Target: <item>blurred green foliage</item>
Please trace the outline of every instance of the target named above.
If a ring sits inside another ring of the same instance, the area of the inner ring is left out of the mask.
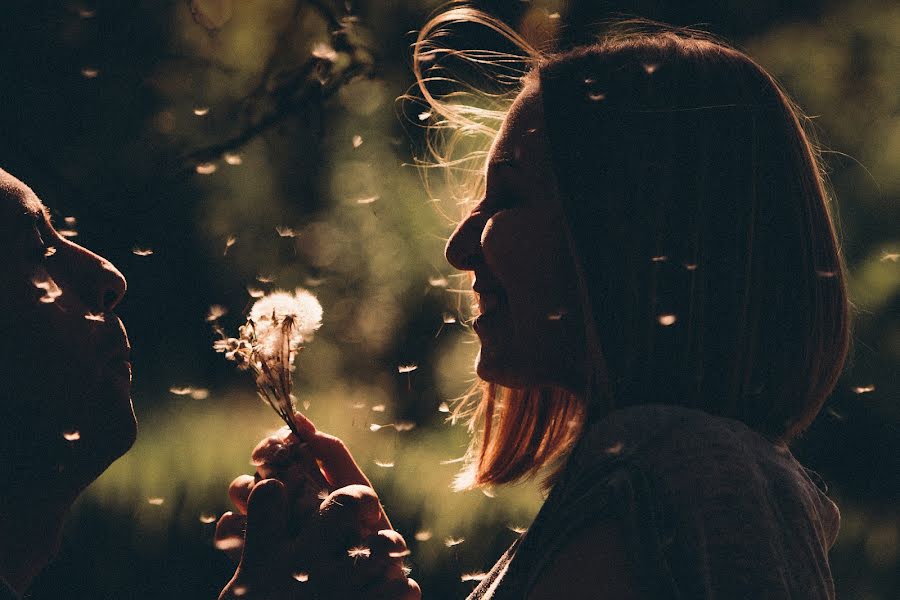
[[[250,470],[249,453],[259,439],[279,426],[274,416],[254,395],[251,381],[212,352],[208,307],[217,303],[229,309],[221,325],[233,331],[252,299],[247,290],[305,286],[316,292],[325,310],[323,328],[299,359],[296,392],[318,426],[345,439],[376,486],[394,523],[414,550],[409,562],[428,599],[461,598],[475,585],[460,576],[487,569],[540,507],[541,498],[534,483],[484,494],[449,490],[468,438],[464,426],[449,426],[440,405],[467,392],[477,345],[464,327],[466,278],[454,275],[440,253],[452,225],[437,208],[455,216],[458,210],[429,196],[412,162],[423,155],[421,105],[394,101],[412,84],[409,43],[438,2],[375,2],[185,0],[81,3],[37,1],[5,20],[2,166],[31,184],[58,214],[78,216],[80,241],[114,260],[130,280],[129,298],[121,309],[135,346],[135,402],[141,432],[135,448],[89,488],[73,510],[61,556],[36,584],[32,598],[214,598],[233,568],[212,546],[214,524],[201,522],[230,509],[225,490],[232,477]],[[703,2],[677,7],[642,1],[605,7],[589,1],[476,2],[536,38],[589,39],[595,22],[615,9],[680,24],[703,23],[735,40],[778,77],[814,120],[834,190],[857,314],[854,357],[822,416],[794,449],[801,461],[823,474],[842,510],[843,526],[832,559],[839,597],[873,600],[900,596],[898,522],[897,361],[900,357],[898,201],[900,182],[900,8],[890,2],[799,2],[792,11],[775,2]],[[169,392],[185,386],[209,391],[203,400]],[[400,421],[416,423],[410,432],[368,426]],[[458,45],[485,43],[475,33]],[[151,255],[134,254],[133,247],[153,249]],[[448,537],[466,541],[447,547]],[[419,366],[400,374],[399,365]]]

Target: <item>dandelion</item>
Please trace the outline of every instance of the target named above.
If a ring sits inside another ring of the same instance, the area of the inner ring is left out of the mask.
[[[221,337],[213,345],[215,350],[224,354],[226,359],[235,362],[240,370],[249,370],[254,377],[259,397],[273,408],[294,434],[298,434],[293,418],[295,410],[292,394],[294,362],[297,355],[321,325],[322,309],[316,297],[305,289],[297,288],[294,293],[278,290],[257,300],[251,308],[246,324],[240,327],[238,337],[228,337],[220,327],[215,328]]]

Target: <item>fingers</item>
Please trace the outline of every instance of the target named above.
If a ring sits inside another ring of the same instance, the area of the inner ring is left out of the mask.
[[[287,499],[284,485],[277,480],[269,479],[261,481],[254,486],[250,494],[247,509],[247,518],[244,553],[241,562],[242,567],[274,567],[283,557],[278,556],[287,533]]]
[[[412,579],[405,578],[396,580],[387,581],[368,589],[365,597],[374,600],[421,600],[422,596],[421,590],[417,582]]]
[[[235,478],[229,486],[228,493],[231,500],[240,514],[247,514],[247,505],[251,491],[256,483],[254,476],[248,475],[242,475]]]
[[[334,436],[317,431],[311,421],[300,413],[295,413],[295,421],[301,436],[301,441],[306,442],[307,446],[312,454],[320,463],[325,476],[332,487],[337,488],[355,484],[371,487],[371,483],[359,467],[343,441]]]
[[[320,504],[319,513],[321,527],[332,535],[337,543],[354,544],[382,529],[391,529],[389,522],[382,509],[380,501],[374,490],[368,486],[355,484],[342,487],[332,493]]]
[[[239,562],[244,546],[244,534],[246,526],[246,517],[229,511],[223,514],[220,518],[216,526],[215,537],[215,547],[223,552],[235,563]]]

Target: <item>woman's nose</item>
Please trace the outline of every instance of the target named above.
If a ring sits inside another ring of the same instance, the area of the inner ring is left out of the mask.
[[[99,284],[98,300],[104,312],[112,312],[122,300],[127,289],[127,282],[123,274],[109,261],[104,258],[100,257],[102,274],[99,280]]]
[[[445,249],[445,259],[454,267],[459,270],[472,271],[483,259],[481,251],[481,235],[487,220],[485,216],[478,213],[472,213],[461,223],[457,227],[448,240]]]
[[[85,248],[75,245],[77,261],[73,266],[76,271],[73,275],[85,303],[93,310],[98,310],[105,313],[113,311],[122,300],[127,288],[127,283],[122,273],[107,259]]]

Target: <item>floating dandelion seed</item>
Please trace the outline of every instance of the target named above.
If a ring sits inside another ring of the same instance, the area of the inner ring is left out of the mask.
[[[209,114],[210,110],[209,106],[198,106],[192,109],[193,114],[197,116],[205,116]]]
[[[293,228],[283,226],[279,226],[275,228],[278,235],[283,238],[294,238],[297,234]]]
[[[400,432],[409,431],[416,427],[416,423],[411,422],[407,421],[400,421],[393,425],[396,431]]]
[[[193,392],[193,388],[188,386],[182,387],[170,387],[169,392],[177,396],[185,396],[189,395]]]
[[[452,324],[457,322],[457,319],[453,314],[446,312],[442,314],[442,320],[443,324]]]
[[[508,528],[513,532],[518,534],[520,535],[524,534],[527,530],[527,528],[526,527],[518,526],[509,526]]]
[[[259,299],[252,306],[246,324],[240,327],[238,337],[227,337],[221,329],[217,328],[221,338],[212,345],[215,350],[224,354],[226,359],[235,362],[241,370],[250,370],[255,380],[259,397],[273,408],[294,434],[298,434],[293,417],[295,409],[292,393],[294,364],[296,356],[304,348],[302,344],[312,339],[314,332],[321,327],[322,308],[315,296],[303,288],[296,288],[294,292],[278,290]]]
[[[376,432],[380,430],[383,426],[379,424],[373,423],[369,425],[369,430],[373,432]]]
[[[271,275],[265,275],[259,274],[261,275],[257,275],[256,280],[261,283],[268,284],[268,283],[272,283],[275,281],[275,277]]]
[[[92,18],[96,15],[96,11],[91,9],[81,8],[78,12],[79,17],[83,19],[88,19]]]
[[[238,597],[242,597],[246,595],[248,591],[248,586],[239,585],[234,587],[230,590],[232,595]]]
[[[227,308],[222,305],[216,304],[212,304],[209,308],[206,318],[206,322],[213,322],[218,320],[227,314],[228,311]]]
[[[658,70],[659,65],[654,63],[644,63],[642,66],[644,70],[648,75],[652,74]]]
[[[484,572],[479,571],[475,572],[467,573],[461,575],[461,582],[477,581],[481,581],[487,577],[487,574]]]
[[[163,497],[151,497],[147,499],[148,504],[155,506],[159,506],[163,504],[164,504],[165,500]]]
[[[669,326],[673,325],[676,321],[676,315],[672,314],[662,314],[658,316],[658,321],[661,325],[665,326]]]
[[[869,393],[875,390],[875,385],[869,385],[867,386],[860,386],[851,388],[851,392],[852,391],[857,394]]]
[[[891,261],[894,262],[898,262],[898,259],[900,259],[900,253],[891,253],[885,252],[880,259],[881,262]]]
[[[409,556],[412,554],[411,550],[405,548],[405,550],[393,552],[388,552],[388,556],[392,558],[401,558]]]
[[[331,62],[333,62],[337,59],[338,55],[337,51],[327,43],[323,42],[317,42],[313,47],[311,53],[314,57]]]
[[[481,490],[483,494],[484,495],[489,498],[495,498],[496,496],[495,492],[492,489],[488,488],[482,488]]]
[[[665,255],[658,255],[660,256],[655,256],[651,258],[651,262],[655,262],[656,263],[660,262],[664,262],[668,260],[668,257]]]
[[[77,221],[76,217],[72,216],[65,216],[64,218],[64,222],[67,226],[71,227],[75,227],[77,225]]]
[[[450,409],[450,408],[447,402],[441,402],[438,408],[438,411],[444,413],[449,413]]]
[[[402,374],[405,373],[409,373],[416,370],[419,366],[416,364],[410,364],[406,365],[402,365],[398,366],[398,372]]]
[[[457,538],[449,537],[444,540],[444,545],[447,547],[453,547],[458,545],[464,542],[466,540],[463,538]]]
[[[242,156],[238,153],[231,152],[227,152],[223,154],[223,159],[226,164],[233,166],[242,165]]]
[[[215,548],[222,551],[226,551],[239,549],[243,547],[244,541],[242,537],[232,536],[216,540],[214,544]]]
[[[70,430],[63,433],[64,439],[68,441],[77,441],[81,439],[81,435],[79,431],[75,430]]]
[[[836,273],[833,271],[828,271],[816,270],[816,275],[822,278],[831,278],[835,277]]]
[[[148,256],[153,255],[154,251],[150,248],[134,246],[132,250],[132,253],[137,256],[144,257]]]
[[[97,78],[99,74],[99,69],[95,67],[90,67],[86,66],[81,69],[81,74],[84,78],[91,79]]]
[[[213,523],[217,520],[217,516],[213,514],[204,514],[199,515],[199,521],[204,524],[209,524]]]
[[[379,404],[371,407],[372,412],[385,412],[386,408],[387,407],[383,404]]]
[[[307,582],[309,579],[309,574],[305,572],[298,572],[293,574],[293,578],[297,581],[303,583]]]
[[[48,257],[48,258],[56,254],[57,250],[54,246],[49,246],[45,249],[44,253],[44,257]]]
[[[557,20],[561,18],[561,16],[559,12],[555,12],[548,14],[548,19],[553,20]]]
[[[693,271],[697,269],[698,265],[695,263],[684,263],[684,268],[689,271]]]
[[[445,465],[463,462],[465,458],[466,457],[458,457],[460,458],[444,460],[440,461],[439,465]]]
[[[617,455],[621,453],[624,447],[623,442],[618,442],[604,449],[604,452],[609,455]]]
[[[359,135],[354,135],[352,139],[352,144],[353,148],[357,148],[361,146],[363,143],[363,138]]]
[[[32,281],[33,285],[44,292],[42,296],[39,298],[39,302],[47,304],[55,302],[58,297],[62,295],[62,291],[51,277],[48,276],[46,279],[42,279],[35,277]]]
[[[355,403],[351,403],[351,408],[354,409],[361,409],[366,408],[366,403],[364,402],[353,402]]]
[[[223,256],[227,254],[229,249],[235,244],[237,240],[236,236],[230,235],[226,240]]]
[[[203,175],[209,175],[213,173],[217,170],[217,164],[210,162],[203,162],[205,163],[200,163],[195,166],[196,173]]]
[[[605,100],[606,94],[602,92],[596,91],[592,91],[587,94],[588,99],[592,101],[597,102]]]
[[[566,312],[564,309],[560,309],[560,310],[547,314],[547,319],[551,321],[560,321],[565,316]]]
[[[390,461],[373,460],[373,463],[377,466],[383,468],[392,468],[395,466],[395,462],[391,461]]]
[[[252,286],[248,286],[247,291],[250,297],[255,298],[262,298],[265,294],[264,290]]]
[[[836,420],[843,420],[844,418],[843,416],[838,413],[832,408],[828,407],[825,412]]]
[[[73,229],[63,229],[58,231],[60,235],[66,238],[73,238],[78,236],[78,231]]]
[[[203,400],[208,399],[210,393],[208,389],[204,388],[196,388],[191,391],[189,395],[192,399],[197,400]]]
[[[414,539],[420,542],[429,541],[434,536],[430,530],[418,530],[414,535]]]
[[[87,313],[84,315],[84,319],[95,322],[105,322],[105,316],[100,313]]]
[[[448,285],[448,279],[445,277],[429,277],[428,282],[430,286],[440,288],[446,288]]]
[[[362,205],[371,204],[378,200],[380,196],[374,195],[376,196],[373,196],[362,198],[356,200],[356,203]]]
[[[369,558],[371,555],[371,549],[367,547],[361,546],[357,546],[350,548],[347,552],[349,557],[354,559],[363,558]]]
[[[433,114],[429,111],[424,111],[418,114],[418,120],[421,121],[425,121],[429,119],[432,115]]]

